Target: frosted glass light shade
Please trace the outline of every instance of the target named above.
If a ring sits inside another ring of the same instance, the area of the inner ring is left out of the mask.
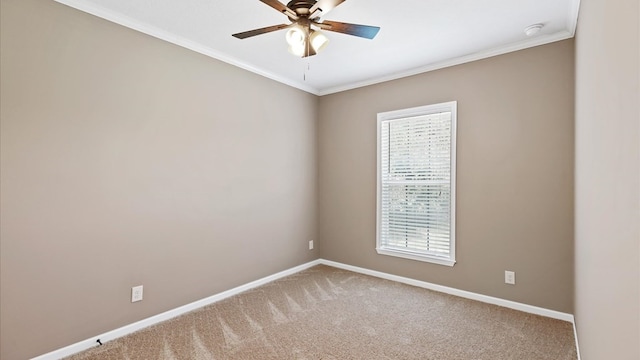
[[[302,45],[303,47],[305,42],[306,37],[306,33],[303,29],[298,26],[295,26],[288,30],[285,36],[288,44],[293,47]]]
[[[305,45],[304,43],[300,43],[302,44],[291,45],[288,47],[288,51],[292,54],[299,57],[303,57],[305,52]]]
[[[316,51],[314,52],[318,53],[326,47],[329,42],[328,38],[321,32],[319,31],[313,31],[312,29],[312,32],[309,38],[310,44],[311,42],[311,47]]]

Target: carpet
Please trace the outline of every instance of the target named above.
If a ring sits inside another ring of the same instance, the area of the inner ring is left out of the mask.
[[[218,302],[67,358],[71,360],[134,359],[192,360],[217,359],[294,359],[298,360],[386,359],[461,360],[467,359],[572,360],[577,359],[572,323],[530,314],[326,266],[319,265]]]

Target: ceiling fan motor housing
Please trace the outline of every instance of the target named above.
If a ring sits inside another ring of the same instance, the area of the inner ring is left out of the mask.
[[[287,5],[288,8],[292,10],[300,17],[307,17],[307,18],[311,15],[310,10],[317,1],[313,0],[291,0]],[[290,18],[291,21],[295,21],[294,19]]]

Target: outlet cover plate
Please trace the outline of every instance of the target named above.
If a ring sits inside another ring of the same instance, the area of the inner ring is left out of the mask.
[[[132,287],[131,292],[131,303],[141,301],[143,300],[143,285],[138,286]]]
[[[508,284],[515,285],[515,272],[511,271],[505,271],[505,283]]]

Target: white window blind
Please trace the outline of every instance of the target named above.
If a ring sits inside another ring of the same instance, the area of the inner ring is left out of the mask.
[[[455,158],[456,102],[447,103],[378,114],[378,210],[377,249],[378,253],[450,265],[455,264]]]

